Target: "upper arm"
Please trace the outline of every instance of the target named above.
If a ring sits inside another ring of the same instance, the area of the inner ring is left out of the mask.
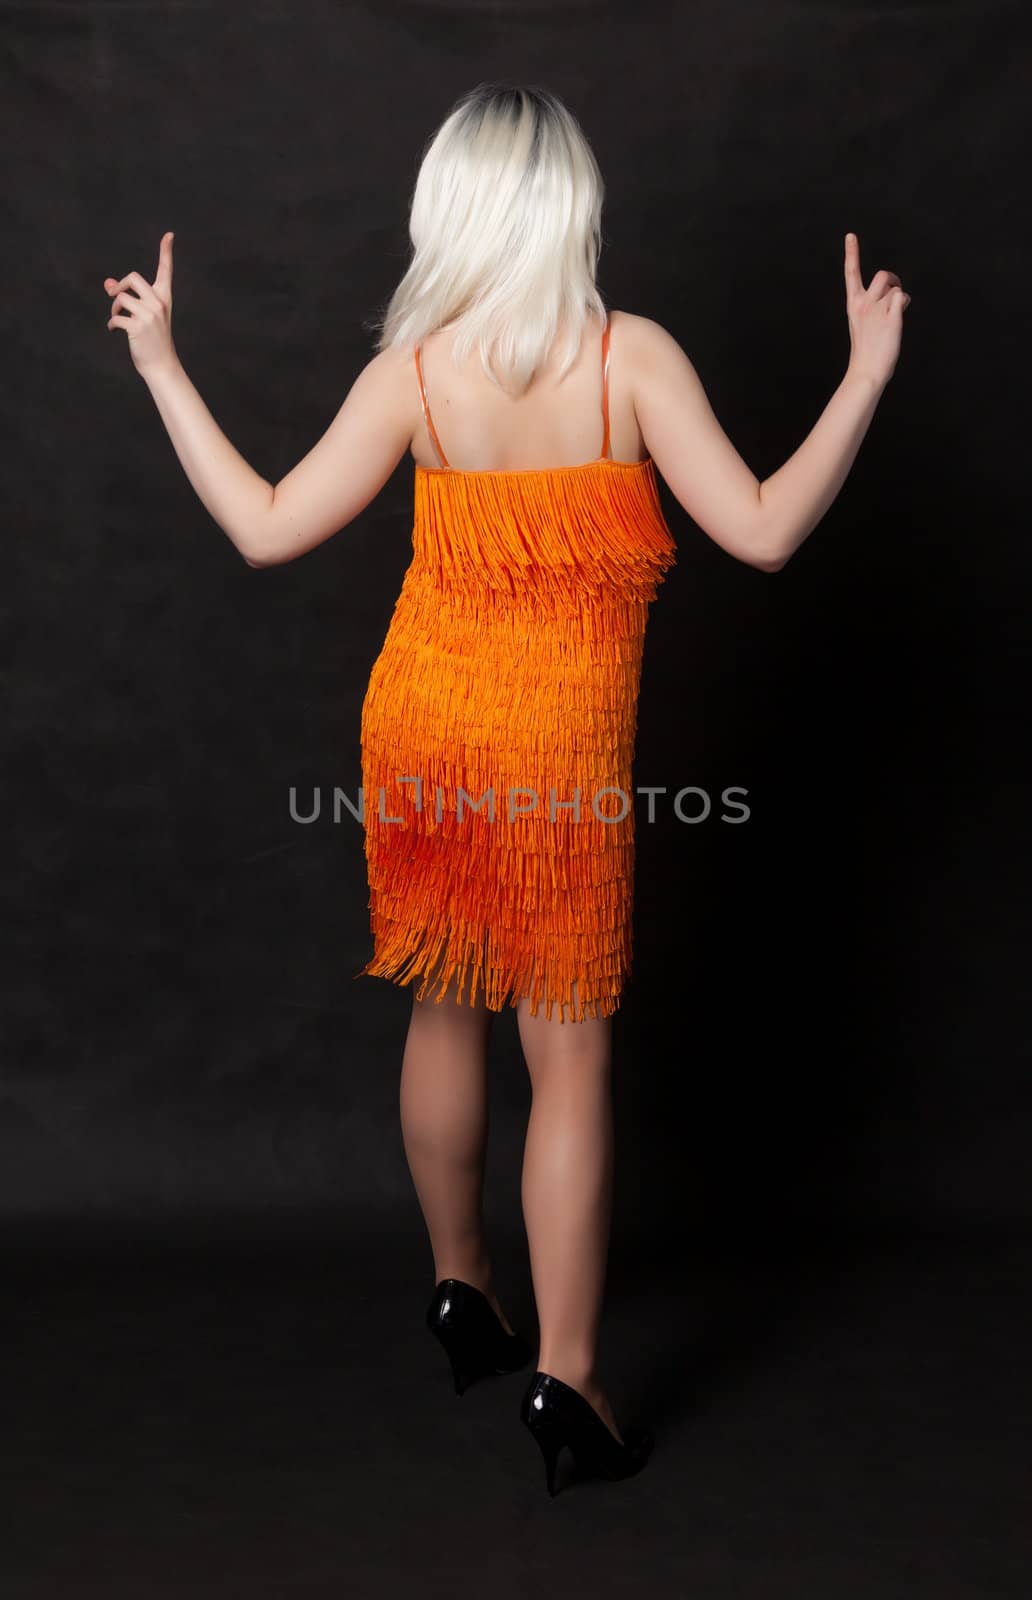
[[[677,341],[659,324],[645,317],[636,317],[634,362],[634,408],[647,448],[665,482],[693,521],[712,539],[736,558],[764,570],[776,570],[781,563],[768,558],[769,541],[758,479],[735,449],[715,416],[694,366]]]
[[[330,426],[310,450],[275,487],[269,515],[246,555],[250,565],[263,566],[288,563],[333,535],[357,516],[388,481],[413,438],[412,388],[414,381],[411,352],[388,349],[377,354],[358,375]]]

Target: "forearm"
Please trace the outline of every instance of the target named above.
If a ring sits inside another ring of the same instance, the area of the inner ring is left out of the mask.
[[[201,502],[246,560],[260,545],[261,529],[271,510],[275,487],[261,477],[242,457],[218,425],[179,362],[143,375],[180,461]]]
[[[864,373],[848,369],[811,432],[796,451],[773,475],[760,484],[760,496],[768,532],[767,542],[775,562],[786,562],[815,528],[836,497],[849,472],[885,388]]]

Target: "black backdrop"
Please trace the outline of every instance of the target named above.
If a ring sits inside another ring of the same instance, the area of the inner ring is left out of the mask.
[[[668,786],[652,825],[639,802],[635,969],[616,1026],[617,1242],[631,1246],[784,1231],[1025,1229],[1030,1220],[1026,807],[1028,798],[1027,233],[1022,11],[1018,4],[451,5],[198,4],[4,6],[6,381],[0,388],[8,455],[4,551],[6,791],[0,1217],[13,1242],[85,1227],[121,1239],[163,1232],[421,1231],[397,1127],[397,1083],[410,991],[355,974],[370,953],[361,827],[326,815],[332,785],[357,792],[361,698],[410,554],[412,471],[407,461],[357,521],[289,567],[249,570],[193,494],[109,313],[104,276],[155,271],[160,233],[175,229],[174,334],[184,365],[232,442],[272,482],[315,443],[373,350],[367,323],[405,269],[407,205],[423,142],[459,93],[485,77],[541,82],[581,118],[608,182],[599,284],[607,304],[659,319],[688,350],[727,432],[761,478],[800,444],[845,370],[842,234],[858,232],[865,279],[888,266],[912,295],[899,365],[840,497],[788,567],[771,577],[732,561],[662,489],[680,557],[651,613],[642,685],[636,782]],[[511,1010],[494,1024],[490,1213],[498,1228],[519,1229],[518,1171],[528,1091]],[[714,809],[696,826],[673,815],[672,792],[690,784],[709,791]],[[721,822],[721,790],[747,788],[748,822]],[[308,827],[290,819],[291,786],[303,810],[318,787],[324,814]]]

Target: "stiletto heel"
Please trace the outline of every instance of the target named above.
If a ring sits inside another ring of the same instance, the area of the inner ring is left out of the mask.
[[[532,1427],[531,1431],[539,1446],[544,1460],[546,1476],[546,1484],[549,1495],[553,1497],[556,1493],[556,1476],[558,1459],[564,1442],[561,1435],[550,1430],[545,1426]]]
[[[613,1480],[629,1477],[643,1468],[653,1447],[654,1437],[650,1429],[639,1426],[623,1429],[623,1442],[618,1441],[592,1405],[576,1390],[549,1374],[537,1371],[525,1392],[520,1406],[520,1418],[539,1444],[545,1463],[547,1488],[550,1495],[556,1494],[556,1464],[563,1445],[570,1447],[579,1474]]]
[[[484,1294],[473,1286],[455,1278],[446,1278],[437,1285],[426,1312],[426,1324],[445,1350],[450,1362],[456,1395],[462,1395],[471,1382],[484,1376],[508,1374],[526,1365],[532,1354],[532,1347],[520,1334],[507,1332]]]

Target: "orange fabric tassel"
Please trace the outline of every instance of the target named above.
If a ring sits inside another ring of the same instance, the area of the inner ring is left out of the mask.
[[[570,468],[467,472],[416,466],[413,555],[364,699],[361,720],[363,804],[373,958],[359,971],[405,984],[420,977],[420,1000],[436,985],[440,1002],[453,976],[472,1005],[479,991],[495,1012],[529,995],[532,1010],[573,1005],[572,984],[578,985],[578,1017],[612,1015],[631,967],[634,822],[632,766],[643,643],[649,605],[677,552],[659,502],[654,461],[627,463],[605,458]],[[580,790],[580,815],[569,804]]]

